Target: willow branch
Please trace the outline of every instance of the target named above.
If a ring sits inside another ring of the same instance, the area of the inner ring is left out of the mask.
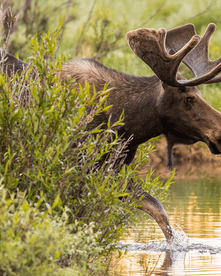
[[[164,0],[157,10],[156,10],[154,14],[150,16],[147,20],[137,27],[137,28],[141,28],[142,27],[148,23],[150,21],[161,11],[167,0]]]
[[[72,52],[73,55],[76,55],[78,52],[79,47],[83,37],[83,35],[88,24],[91,19],[94,7],[97,0],[94,0],[94,1],[88,15],[88,17],[85,23],[84,24],[84,25],[79,38],[76,44],[75,48]]]

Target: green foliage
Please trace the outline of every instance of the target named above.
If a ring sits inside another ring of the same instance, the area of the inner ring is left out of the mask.
[[[18,53],[21,59],[27,58],[30,54],[31,39],[36,33],[41,35],[46,32],[51,28],[55,28],[59,24],[61,17],[65,15],[65,21],[62,27],[63,31],[66,27],[66,25],[76,19],[76,0],[65,1],[53,0],[43,1],[45,0],[27,1],[4,0],[1,2],[2,6],[2,17],[1,22],[4,27],[3,34],[6,35],[2,38],[4,43],[9,32],[10,35],[10,40],[8,46],[8,51],[13,54]],[[11,26],[10,22],[14,22]]]
[[[53,208],[48,205],[47,210],[42,212],[39,208],[43,199],[39,199],[37,203],[33,205],[24,200],[26,194],[18,193],[9,197],[6,190],[1,185],[0,190],[0,275],[37,275],[35,276],[43,275],[65,275],[87,275],[91,265],[88,261],[90,257],[92,262],[92,257],[95,265],[99,266],[98,257],[102,249],[97,242],[99,232],[94,233],[94,224],[83,225],[76,221],[72,225],[68,225],[68,211],[66,207],[60,216],[56,214],[52,216]]]
[[[208,85],[203,85],[200,87],[200,91],[201,91],[205,100],[216,109],[221,112],[221,85],[219,84],[212,84]]]
[[[104,8],[99,2],[94,9],[94,15],[88,24],[83,26],[82,34],[81,43],[81,47],[77,47],[79,48],[74,51],[74,55],[92,57],[98,60],[105,56],[110,52],[122,47],[122,43],[123,43],[122,39],[127,31],[128,27],[128,23],[126,18],[118,20],[112,20],[117,17],[117,13],[111,10],[112,9]]]
[[[80,275],[94,274],[105,269],[105,259],[97,257],[102,256],[108,257],[115,248],[114,244],[130,223],[134,220],[131,215],[139,204],[141,186],[150,191],[152,186],[157,187],[156,183],[152,182],[149,178],[145,180],[140,178],[138,168],[145,163],[152,148],[143,147],[137,159],[131,166],[121,166],[125,156],[124,149],[126,141],[121,141],[114,130],[118,126],[123,124],[123,115],[113,125],[107,124],[107,129],[103,130],[102,125],[94,129],[89,129],[88,125],[95,116],[108,110],[106,103],[109,91],[105,90],[97,94],[95,88],[91,96],[87,82],[84,87],[77,85],[74,80],[69,79],[62,84],[58,79],[60,64],[67,58],[55,59],[57,47],[56,41],[61,29],[62,22],[53,33],[49,32],[38,41],[36,35],[32,40],[32,65],[27,73],[10,80],[5,76],[0,75],[0,184],[8,190],[1,190],[3,194],[1,204],[1,243],[0,252],[4,265],[0,268],[8,275],[70,275],[73,269],[79,271]],[[162,189],[159,193],[159,200],[163,200],[166,192]],[[127,186],[133,181],[133,189],[129,193]],[[38,72],[32,80],[31,69]],[[17,256],[22,256],[19,264]],[[9,251],[13,251],[9,258]]]

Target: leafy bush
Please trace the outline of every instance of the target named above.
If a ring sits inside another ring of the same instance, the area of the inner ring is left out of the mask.
[[[89,257],[92,261],[96,260],[95,264],[99,267],[97,259],[102,249],[97,242],[99,232],[94,233],[94,225],[92,221],[89,225],[81,225],[76,221],[70,225],[67,224],[68,218],[68,211],[66,207],[60,216],[56,214],[52,216],[53,210],[49,205],[47,210],[43,212],[40,209],[42,199],[38,200],[37,204],[31,204],[24,200],[26,194],[18,193],[16,195],[7,196],[7,190],[1,186],[0,189],[0,269],[0,275],[51,275],[88,275],[88,267],[90,270],[90,263],[88,263]]]
[[[77,2],[74,0],[65,1],[55,0],[50,0],[46,1],[42,0],[32,0],[28,1],[24,0],[19,1],[11,0],[3,0],[1,3],[1,17],[0,22],[3,27],[3,32],[4,36],[2,40],[6,40],[7,35],[10,34],[10,40],[8,44],[8,49],[10,53],[19,53],[20,58],[23,59],[30,55],[31,38],[37,33],[40,34],[47,32],[51,28],[55,28],[59,23],[61,17],[65,14],[65,20],[62,28],[63,32],[69,22],[76,21],[77,16],[77,12],[76,8]]]
[[[24,74],[10,79],[6,76],[0,75],[0,182],[7,190],[7,197],[5,190],[0,190],[3,194],[1,206],[1,244],[0,251],[2,264],[1,268],[3,275],[66,275],[74,269],[83,275],[97,273],[104,268],[102,264],[106,260],[97,256],[108,257],[115,248],[114,244],[125,230],[128,224],[134,220],[131,214],[138,205],[142,197],[142,186],[149,191],[153,188],[159,199],[163,200],[168,192],[169,182],[164,189],[160,180],[152,181],[149,175],[144,181],[138,175],[139,166],[145,164],[152,147],[143,146],[137,158],[131,166],[121,166],[125,156],[124,149],[127,142],[120,139],[114,129],[118,126],[123,124],[123,114],[114,125],[108,124],[107,129],[103,129],[101,125],[94,129],[88,129],[88,123],[97,115],[107,110],[106,101],[109,91],[105,90],[97,95],[95,88],[92,96],[89,92],[89,87],[87,83],[77,93],[75,80],[69,80],[61,84],[57,76],[61,64],[67,57],[56,59],[55,55],[57,48],[56,42],[61,30],[62,22],[57,30],[42,37],[39,45],[36,35],[32,40],[33,55],[31,58],[32,62]],[[127,191],[128,183],[133,183],[132,191]],[[99,162],[105,157],[104,163]],[[23,198],[19,199],[22,192]],[[60,265],[60,269],[55,272]]]

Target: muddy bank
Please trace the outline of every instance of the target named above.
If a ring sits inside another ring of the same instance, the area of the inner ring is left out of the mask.
[[[176,179],[189,178],[197,178],[203,175],[210,175],[216,177],[221,176],[221,155],[214,156],[216,155],[211,154],[207,146],[203,142],[199,142],[190,146],[182,145],[178,145],[174,147],[173,154],[173,158],[174,166],[176,169]],[[146,168],[142,169],[140,173],[145,173],[151,167],[155,169],[156,173],[161,175],[162,178],[168,178],[172,173],[166,169],[166,141],[164,137],[161,137],[158,142],[155,142],[155,147],[156,151],[150,154],[151,162],[147,164]]]

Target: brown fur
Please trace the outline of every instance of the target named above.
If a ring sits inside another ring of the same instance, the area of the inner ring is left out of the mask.
[[[111,114],[111,123],[117,122],[123,110],[125,115],[124,126],[118,129],[119,134],[124,136],[126,140],[133,134],[133,139],[128,147],[128,156],[126,160],[127,165],[131,162],[138,146],[142,143],[153,137],[163,134],[166,136],[168,143],[168,167],[172,169],[172,159],[171,155],[174,144],[191,144],[200,141],[204,141],[213,153],[219,154],[221,149],[220,141],[221,137],[221,127],[220,129],[221,114],[208,105],[203,99],[201,94],[196,87],[185,87],[187,88],[172,87],[161,82],[156,76],[148,77],[139,77],[123,73],[106,67],[100,63],[92,59],[75,59],[64,64],[60,73],[60,78],[64,81],[69,76],[82,85],[88,80],[91,88],[95,85],[97,91],[103,91],[104,84],[108,82],[108,88],[112,88],[108,100],[108,105],[113,105],[109,111],[93,121],[94,127],[98,124],[102,123],[106,123]],[[192,99],[191,104],[185,104],[186,99]],[[178,75],[178,79],[184,79],[182,76]]]

